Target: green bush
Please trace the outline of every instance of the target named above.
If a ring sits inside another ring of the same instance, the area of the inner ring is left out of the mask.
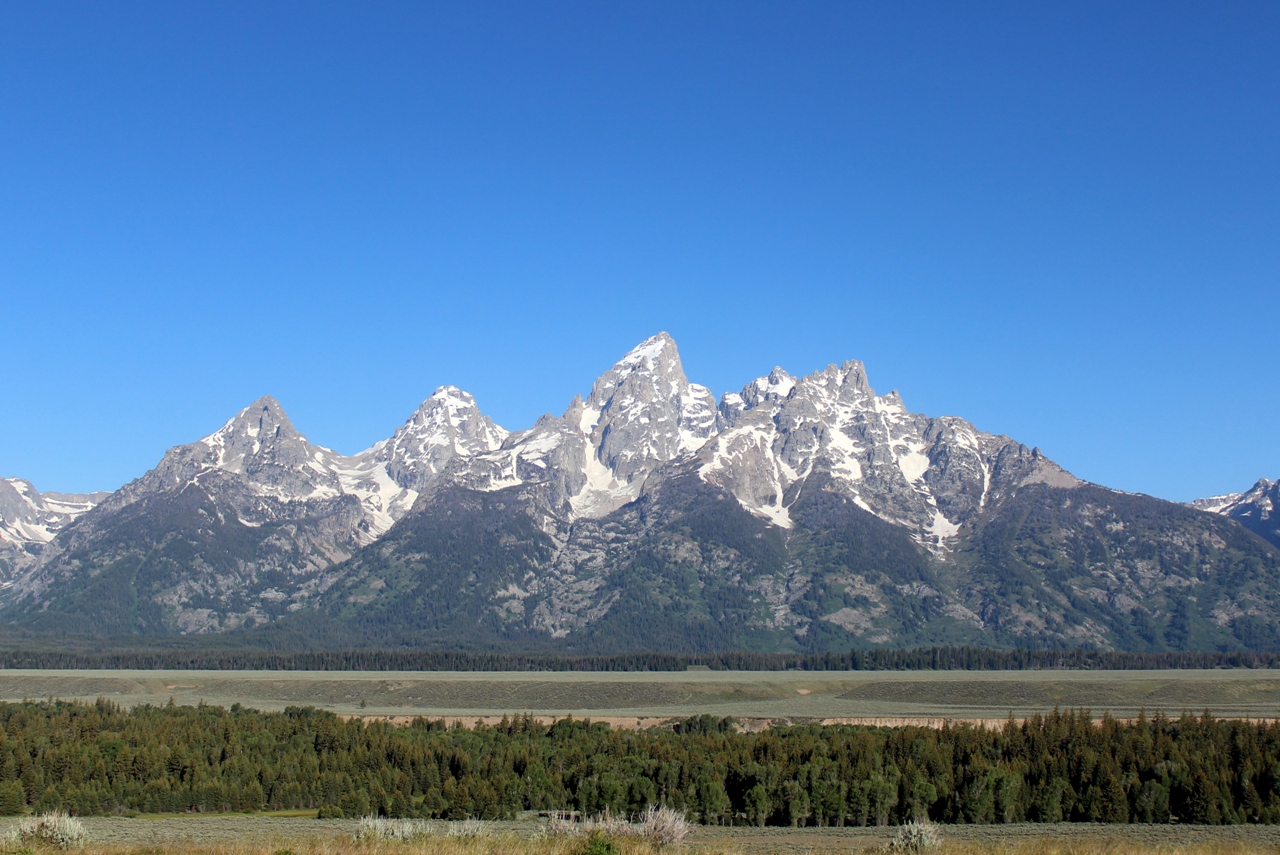
[[[579,851],[579,855],[619,855],[619,850],[617,844],[609,838],[598,832],[591,835],[587,840],[583,848]]]

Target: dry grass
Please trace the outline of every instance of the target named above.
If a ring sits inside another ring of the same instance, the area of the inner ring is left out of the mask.
[[[1010,844],[974,843],[945,844],[936,852],[957,855],[1274,855],[1279,851],[1275,846],[1232,843],[1154,844],[1125,841],[1097,841],[1091,842],[1075,841],[1061,842],[1047,839]]]
[[[289,841],[203,844],[189,842],[157,846],[88,845],[79,851],[86,855],[166,855],[180,853],[184,855],[304,855],[576,855],[583,847],[582,840],[537,840],[508,835],[493,835],[471,838],[448,837],[420,839],[409,842],[371,841],[356,841],[351,838],[317,838]],[[619,855],[658,855],[659,850],[651,846],[627,841],[618,841]],[[728,850],[715,850],[727,854]]]
[[[144,846],[88,844],[82,851],[85,855],[168,855],[173,852],[194,855],[580,855],[585,845],[581,839],[532,839],[506,834],[464,838],[435,837],[406,843],[355,841],[348,837],[338,837],[234,843],[183,843],[179,845]],[[1062,840],[1047,837],[1012,841],[944,841],[941,847],[930,852],[940,855],[1277,855],[1280,850],[1276,845],[1229,841],[1178,843],[1151,843],[1124,839]],[[847,844],[808,846],[797,841],[777,840],[768,848],[741,848],[728,841],[712,845],[698,844],[677,848],[661,848],[646,842],[623,838],[616,841],[619,855],[670,855],[676,851],[690,855],[762,855],[767,852],[782,855],[840,855],[887,852],[885,845],[861,839]],[[11,848],[6,851],[42,852],[38,849],[15,850]]]
[[[110,698],[125,705],[206,702],[226,706],[236,702],[258,709],[280,709],[289,705],[313,705],[347,714],[459,716],[472,718],[527,710],[546,714],[600,717],[669,717],[706,713],[752,719],[895,718],[1003,718],[1011,711],[1021,715],[1059,707],[1110,711],[1121,717],[1161,709],[1173,715],[1208,708],[1223,717],[1280,717],[1280,671],[1238,670],[1127,672],[1078,671],[958,672],[406,672],[63,671],[9,670],[0,675],[0,698]]]
[[[431,822],[428,835],[408,842],[356,840],[358,821],[217,815],[143,819],[91,817],[83,819],[87,834],[86,855],[285,855],[575,855],[580,855],[588,839],[550,836],[547,822],[532,820],[475,823],[475,836],[460,836],[466,823]],[[938,826],[944,844],[931,855],[1235,855],[1280,855],[1280,826],[1115,826],[1082,824],[1046,825]],[[695,827],[686,845],[660,847],[651,841],[633,837],[617,839],[619,855],[834,855],[883,853],[897,832],[897,828],[802,828]],[[32,855],[55,852],[24,843]],[[0,854],[21,851],[21,845],[0,846]],[[0,820],[0,838],[15,820]]]
[[[272,845],[244,845],[226,844],[171,847],[99,847],[91,845],[79,851],[87,855],[221,855],[581,855],[583,842],[539,842],[506,838],[480,841],[430,841],[402,844],[363,844],[331,842]],[[1154,846],[1138,843],[1057,843],[1046,841],[1011,845],[947,844],[931,852],[935,855],[1275,855],[1277,848],[1218,844],[1168,845]],[[678,850],[660,850],[646,844],[618,841],[618,855],[669,855],[674,851],[686,852],[690,855],[759,855],[756,850],[692,847]],[[883,847],[856,847],[795,849],[789,847],[766,851],[787,855],[840,855],[887,853]],[[45,849],[7,850],[35,855]]]

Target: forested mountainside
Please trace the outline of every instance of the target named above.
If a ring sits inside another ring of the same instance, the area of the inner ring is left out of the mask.
[[[349,640],[394,644],[528,647],[574,652],[772,650],[814,652],[883,645],[972,644],[1148,650],[1276,649],[1280,641],[1267,615],[1276,614],[1280,555],[1232,522],[1159,500],[1087,486],[1069,490],[1037,484],[999,508],[943,560],[922,548],[909,535],[825,489],[814,490],[790,506],[794,526],[784,531],[753,516],[718,491],[692,478],[672,478],[662,488],[597,523],[576,525],[561,546],[531,524],[518,497],[487,494],[455,496],[406,519],[377,549],[364,550],[344,567],[341,581],[319,598],[319,615],[294,615],[280,624],[305,633],[307,624]],[[556,568],[551,557],[568,553],[573,558]],[[555,570],[531,575],[529,568],[549,565]]]
[[[1081,482],[1036,450],[953,417],[911,414],[898,394],[876,395],[860,362],[845,362],[797,379],[778,368],[719,400],[686,378],[673,340],[661,333],[633,349],[557,416],[515,433],[495,425],[467,392],[442,386],[389,438],[349,458],[313,443],[297,430],[274,398],[261,398],[204,439],[169,451],[156,468],[108,497],[96,497],[14,565],[0,592],[0,620],[20,630],[128,635],[253,634],[275,646],[417,646],[575,653],[750,651],[808,652],[940,644],[1135,650],[1266,650],[1280,646],[1280,550],[1251,519],[1270,522],[1266,491],[1203,510]]]

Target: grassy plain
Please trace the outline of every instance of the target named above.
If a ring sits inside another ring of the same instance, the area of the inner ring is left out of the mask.
[[[536,822],[485,823],[483,834],[473,838],[435,837],[410,843],[355,843],[353,837],[356,821],[234,816],[214,816],[156,820],[90,817],[84,821],[90,835],[85,855],[135,855],[182,852],[209,855],[366,855],[577,855],[585,848],[582,840],[540,839]],[[1256,855],[1280,853],[1280,828],[1265,826],[1192,827],[1186,826],[1018,825],[941,827],[945,845],[936,855],[1183,855]],[[729,855],[798,855],[802,853],[848,853],[883,851],[895,833],[893,828],[794,829],[698,828],[688,845],[674,851]],[[650,845],[633,841],[619,841],[620,855],[658,855]]]
[[[1161,710],[1170,715],[1207,710],[1219,717],[1280,718],[1280,670],[930,672],[744,672],[722,671],[650,672],[386,672],[43,670],[0,670],[0,700],[107,697],[126,706],[142,704],[234,704],[272,711],[291,705],[311,705],[350,715],[457,717],[471,719],[524,711],[550,717],[570,715],[642,725],[668,718],[706,713],[752,721],[936,722],[944,719],[997,720],[1060,708],[1085,708],[1122,717]]]

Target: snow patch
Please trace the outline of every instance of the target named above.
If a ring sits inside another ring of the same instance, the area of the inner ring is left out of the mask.
[[[634,366],[646,361],[656,360],[671,344],[670,338],[663,332],[646,340],[626,354],[617,364],[621,366]]]
[[[954,537],[959,531],[961,526],[950,521],[939,511],[935,510],[932,522],[927,530],[931,536],[939,540],[944,540]]]
[[[793,524],[789,515],[789,511],[786,507],[775,505],[766,505],[758,508],[748,508],[749,511],[756,515],[768,520],[773,524],[785,529],[790,529]]]
[[[923,453],[923,444],[911,443],[909,444],[894,444],[893,451],[898,465],[903,475],[909,483],[917,483],[923,478],[929,467],[930,463],[928,456]],[[899,450],[905,448],[905,453]]]

